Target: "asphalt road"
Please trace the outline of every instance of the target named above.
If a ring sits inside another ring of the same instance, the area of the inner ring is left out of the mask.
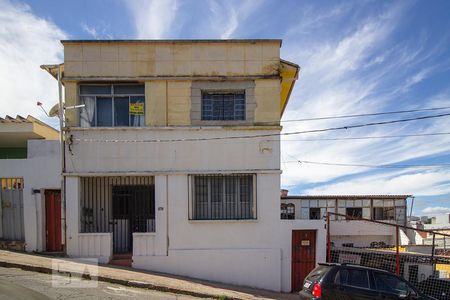
[[[185,300],[199,299],[193,297],[144,289],[134,288],[103,282],[98,282],[97,287],[69,287],[58,283],[59,287],[55,287],[55,282],[60,283],[67,282],[67,278],[63,276],[26,271],[12,268],[0,268],[0,299],[5,299],[6,288],[9,284],[9,290],[24,292],[29,292],[30,295],[38,292],[51,299],[139,299],[172,300],[176,299]],[[24,289],[17,288],[16,286],[24,287]],[[2,288],[5,294],[2,297]]]

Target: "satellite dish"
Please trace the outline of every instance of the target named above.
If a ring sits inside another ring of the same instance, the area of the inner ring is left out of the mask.
[[[49,114],[50,117],[55,117],[59,116],[59,104],[56,104],[50,109]]]

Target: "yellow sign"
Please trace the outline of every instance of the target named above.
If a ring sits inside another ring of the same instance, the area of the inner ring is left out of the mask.
[[[130,103],[129,106],[129,114],[132,115],[144,115],[144,103]]]

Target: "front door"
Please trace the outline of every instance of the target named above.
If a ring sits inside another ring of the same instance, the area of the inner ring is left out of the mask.
[[[316,266],[315,254],[316,248],[316,230],[292,230],[292,255],[291,288],[292,292],[296,292],[302,289],[304,279]]]
[[[112,190],[113,212],[113,253],[127,253],[132,252],[133,232],[150,232],[154,231],[155,210],[154,185],[125,185],[121,186],[113,186]]]
[[[45,193],[46,231],[46,251],[53,252],[59,252],[63,250],[62,247],[61,221],[61,194],[59,190],[46,190]]]

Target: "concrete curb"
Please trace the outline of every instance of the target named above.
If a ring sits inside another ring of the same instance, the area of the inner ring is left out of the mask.
[[[244,298],[239,298],[229,297],[222,295],[216,295],[185,290],[173,288],[161,285],[155,285],[151,283],[147,282],[137,281],[132,281],[121,279],[105,276],[98,276],[97,279],[99,281],[122,285],[130,287],[146,289],[172,293],[186,295],[201,298],[208,298],[234,300],[241,300]],[[86,279],[92,279],[84,273],[75,272],[71,272],[55,270],[51,268],[47,267],[37,266],[0,261],[0,267],[11,268],[17,268],[22,270],[42,273],[49,274],[57,273],[61,275],[68,275],[68,274],[82,277]]]

